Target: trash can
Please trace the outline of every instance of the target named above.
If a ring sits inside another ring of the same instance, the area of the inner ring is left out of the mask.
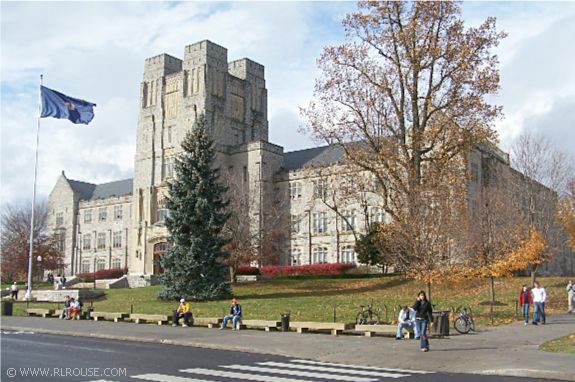
[[[13,312],[13,302],[11,301],[2,301],[1,304],[1,315],[4,316],[12,316]]]
[[[449,311],[434,311],[433,314],[433,327],[431,332],[433,336],[438,336],[440,337],[445,336],[449,336]]]
[[[290,312],[288,312],[281,315],[281,327],[283,332],[288,332],[289,330],[290,316]]]

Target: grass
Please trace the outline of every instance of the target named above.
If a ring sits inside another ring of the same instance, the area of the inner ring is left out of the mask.
[[[552,340],[545,343],[541,345],[541,349],[547,351],[552,352],[574,354],[575,356],[575,332],[572,334]]]
[[[382,319],[389,321],[396,319],[398,305],[412,305],[419,290],[425,288],[424,284],[396,275],[381,275],[377,277],[358,277],[292,278],[260,281],[252,283],[241,283],[233,285],[233,293],[241,302],[245,319],[279,319],[282,313],[291,312],[291,319],[301,321],[334,321],[334,314],[337,322],[354,322],[360,306],[373,302],[375,308],[381,307]],[[435,306],[435,310],[445,310],[462,305],[471,307],[474,318],[478,326],[490,324],[490,305],[483,305],[489,298],[489,285],[487,280],[472,280],[457,284],[449,283],[433,286],[431,299]],[[101,311],[123,311],[137,313],[147,313],[168,314],[177,306],[177,302],[156,300],[156,296],[160,289],[159,285],[144,288],[106,290],[106,298],[94,302],[94,309]],[[501,303],[494,307],[494,324],[510,323],[516,320],[516,304],[522,284],[529,284],[529,277],[500,279],[496,281],[496,300]],[[550,299],[545,308],[548,313],[565,311],[565,295],[564,287],[569,279],[560,277],[538,278],[547,291]],[[229,300],[192,303],[194,314],[200,317],[221,317],[229,310]],[[25,304],[14,304],[14,315],[23,315]],[[31,303],[30,307],[60,307],[56,304]]]

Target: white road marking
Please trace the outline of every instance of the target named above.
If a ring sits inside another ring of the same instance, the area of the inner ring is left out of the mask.
[[[402,372],[414,374],[432,374],[436,372],[430,371],[423,371],[402,369],[388,368],[382,368],[366,366],[349,365],[334,363],[322,362],[307,360],[299,359],[295,359],[290,362],[299,363],[310,364],[315,365],[319,365],[345,368],[346,367],[353,367],[354,369],[369,370],[387,372],[387,371],[398,372]]]
[[[331,366],[326,366],[320,365],[316,366],[310,365],[289,363],[271,362],[263,362],[257,364],[261,365],[284,368],[295,368],[305,370],[324,372],[343,373],[353,375],[359,375],[376,377],[391,378],[400,378],[409,376],[409,374],[392,373],[379,371],[356,370],[348,368],[335,368]],[[352,367],[347,365],[339,365],[341,366],[345,366]]]
[[[364,378],[353,376],[347,376],[334,374],[322,373],[310,372],[294,370],[281,370],[273,368],[251,366],[241,365],[231,365],[227,366],[223,366],[221,367],[237,370],[249,371],[256,372],[269,373],[291,375],[310,378],[322,378],[337,381],[362,382],[368,382],[377,381],[377,379]]]

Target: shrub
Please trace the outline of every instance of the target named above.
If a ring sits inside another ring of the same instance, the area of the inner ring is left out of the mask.
[[[316,264],[296,266],[264,266],[260,269],[260,273],[264,276],[271,277],[294,276],[330,275],[339,275],[344,273],[350,269],[355,268],[355,264],[343,263],[335,263],[331,264]]]
[[[250,266],[238,266],[236,272],[237,275],[260,275],[260,269],[256,267]]]
[[[95,276],[96,279],[113,279],[121,277],[128,272],[127,268],[115,268],[113,269],[109,269],[99,270],[95,272],[77,274],[76,276],[85,282],[92,282]]]

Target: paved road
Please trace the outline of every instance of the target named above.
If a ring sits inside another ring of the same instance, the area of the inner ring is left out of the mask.
[[[442,382],[468,381],[472,382],[487,381],[538,381],[534,379],[523,378],[442,373],[413,370],[338,364],[279,356],[181,346],[110,340],[35,333],[31,331],[13,331],[3,330],[1,336],[1,355],[2,367],[0,379],[4,381],[76,381],[111,382],[115,381],[192,382],[218,382],[241,381],[282,382],[372,382],[399,380],[403,381]]]

